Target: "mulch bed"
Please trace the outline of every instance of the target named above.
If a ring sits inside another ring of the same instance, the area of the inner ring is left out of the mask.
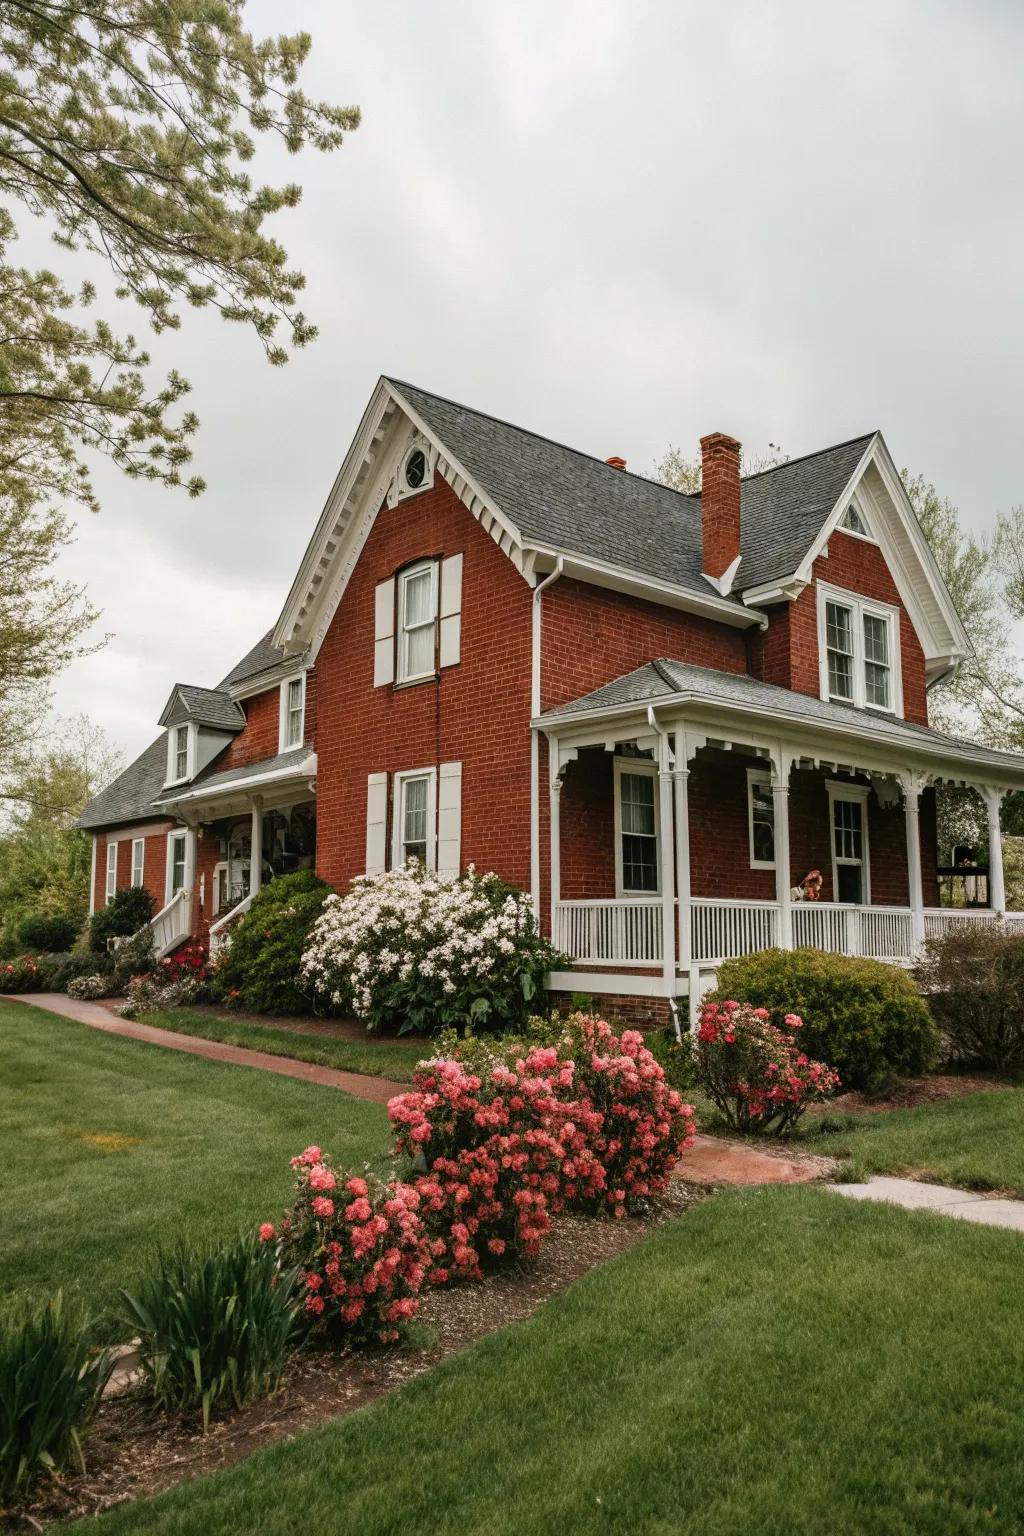
[[[860,1092],[850,1092],[831,1099],[822,1112],[879,1113],[931,1104],[969,1093],[1005,1090],[1010,1084],[989,1078],[956,1074],[950,1075],[937,1074],[921,1077],[901,1079],[898,1084],[884,1095],[870,1096]]]
[[[668,1192],[644,1216],[617,1222],[568,1214],[559,1218],[535,1265],[490,1276],[483,1284],[448,1287],[426,1292],[418,1323],[425,1344],[377,1354],[309,1350],[296,1356],[280,1391],[217,1423],[205,1437],[193,1424],[156,1419],[147,1405],[132,1393],[102,1402],[86,1441],[87,1472],[49,1490],[21,1514],[0,1519],[0,1530],[15,1532],[40,1531],[53,1522],[93,1514],[130,1499],[155,1494],[175,1484],[236,1463],[261,1448],[291,1438],[330,1419],[359,1410],[481,1338],[528,1317],[547,1300],[599,1265],[634,1247],[653,1227],[679,1216],[703,1195],[675,1180]]]

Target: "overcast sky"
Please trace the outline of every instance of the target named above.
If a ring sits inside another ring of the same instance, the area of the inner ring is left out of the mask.
[[[300,209],[277,216],[273,229],[309,279],[303,306],[320,327],[319,340],[278,371],[265,366],[255,337],[210,315],[186,314],[183,332],[153,353],[191,378],[202,425],[194,465],[210,484],[202,499],[132,483],[101,467],[102,514],[84,518],[64,569],[87,584],[113,640],[71,669],[57,690],[60,712],[87,711],[132,755],[147,744],[174,681],[214,684],[273,622],[378,374],[389,372],[605,457],[615,453],[647,472],[670,443],[695,452],[700,434],[724,429],[758,452],[772,441],[794,456],[880,426],[898,463],[927,474],[979,530],[1023,496],[1020,446],[1022,321],[1024,94],[1020,88],[1024,6],[1012,3],[683,3],[679,0],[512,0],[512,4],[249,0],[248,23],[256,33],[303,27],[314,35],[307,90],[363,109],[363,125],[335,155],[257,160],[266,178],[297,177],[305,189]]]

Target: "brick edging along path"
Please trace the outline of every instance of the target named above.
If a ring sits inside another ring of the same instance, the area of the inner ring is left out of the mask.
[[[121,1018],[101,1004],[72,999],[62,994],[0,995],[0,1000],[39,1008],[112,1035],[196,1055],[220,1062],[268,1071],[317,1085],[336,1088],[360,1098],[384,1104],[395,1095],[409,1091],[410,1084],[350,1072],[196,1037]],[[749,1185],[810,1182],[834,1171],[836,1165],[831,1159],[778,1155],[732,1141],[700,1135],[679,1166],[678,1177],[697,1185]]]

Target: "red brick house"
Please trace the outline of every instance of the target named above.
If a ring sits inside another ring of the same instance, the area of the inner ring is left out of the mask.
[[[274,628],[217,686],[176,685],[160,717],[161,735],[82,815],[94,838],[93,905],[130,882],[145,884],[157,901],[156,937],[164,953],[195,933],[217,940],[265,879],[308,866],[337,886],[416,854],[437,870],[492,869],[532,894],[542,923],[573,962],[553,986],[640,1001],[663,1013],[666,999],[696,994],[722,958],[771,944],[805,944],[903,962],[947,916],[938,908],[935,785],[950,781],[979,787],[995,831],[1002,794],[1024,785],[1024,759],[946,737],[928,728],[928,690],[967,654],[968,641],[880,434],[875,432],[741,479],[738,442],[718,432],[702,440],[704,494],[687,497],[628,471],[410,386],[382,377],[364,414]],[[990,906],[973,920],[997,921],[1004,905],[999,836],[991,837]],[[794,887],[811,868],[824,877],[820,902],[795,899]]]

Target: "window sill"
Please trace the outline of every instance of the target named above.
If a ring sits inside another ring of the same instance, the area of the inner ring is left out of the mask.
[[[439,674],[434,672],[395,682],[392,686],[394,692],[402,691],[429,683],[436,683],[439,679]]]

